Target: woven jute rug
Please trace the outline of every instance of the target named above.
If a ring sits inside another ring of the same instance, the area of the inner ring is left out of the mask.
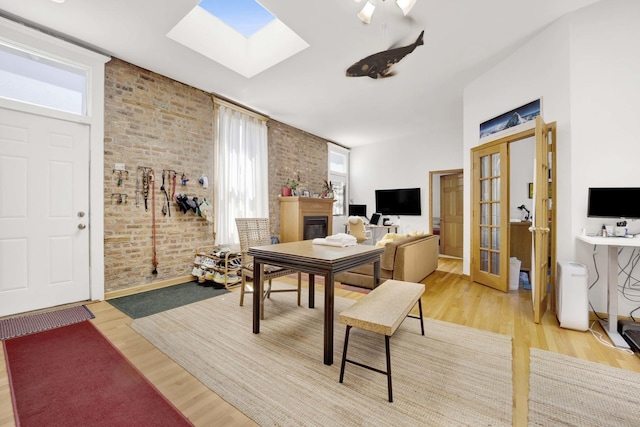
[[[529,416],[529,425],[555,426],[640,426],[640,374],[633,372],[538,349],[532,347],[530,351]]]
[[[419,320],[407,318],[391,339],[391,355],[394,403],[388,403],[386,376],[348,363],[343,384],[338,383],[345,327],[335,322],[334,365],[323,365],[323,294],[316,295],[316,309],[297,307],[294,294],[277,294],[265,303],[265,320],[261,322],[261,334],[252,334],[252,301],[239,308],[239,293],[231,293],[136,320],[131,326],[224,399],[261,425],[358,426],[393,426],[512,425],[512,350],[510,337],[425,318],[425,336],[420,335]],[[384,337],[354,329],[350,335],[349,358],[385,369]],[[336,315],[354,301],[335,297]]]

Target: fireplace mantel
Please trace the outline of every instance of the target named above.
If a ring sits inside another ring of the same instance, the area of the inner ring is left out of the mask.
[[[304,217],[327,217],[327,235],[332,235],[332,215],[334,199],[292,196],[294,197],[285,197],[279,196],[280,206],[280,241],[284,243],[288,242],[304,240]]]

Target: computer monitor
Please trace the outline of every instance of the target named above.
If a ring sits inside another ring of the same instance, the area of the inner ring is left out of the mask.
[[[359,216],[365,218],[367,218],[367,206],[364,204],[349,204],[349,216]]]

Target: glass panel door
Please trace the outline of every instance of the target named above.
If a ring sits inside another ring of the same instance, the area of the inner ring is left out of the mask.
[[[504,212],[509,203],[505,198],[508,193],[508,181],[501,178],[508,175],[506,144],[501,144],[490,147],[474,150],[473,199],[472,248],[472,280],[499,289],[507,291],[507,284],[506,275],[500,273],[508,269],[508,251],[503,251],[507,246],[507,236],[503,229],[506,216]]]

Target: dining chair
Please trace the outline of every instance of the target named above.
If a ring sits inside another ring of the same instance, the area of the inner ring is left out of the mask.
[[[349,234],[353,235],[356,239],[358,244],[362,243],[368,240],[372,240],[372,234],[371,230],[367,230],[365,226],[362,218],[358,216],[350,216],[348,220],[349,226]]]
[[[236,218],[235,220],[240,242],[240,249],[242,256],[242,274],[241,285],[240,306],[243,306],[244,298],[245,293],[253,293],[255,286],[255,282],[252,286],[247,283],[247,279],[253,280],[254,276],[253,261],[253,257],[248,255],[249,248],[253,246],[262,246],[272,244],[269,222],[269,218]],[[297,288],[282,288],[274,289],[272,286],[272,279],[285,276],[296,273],[295,270],[269,265],[263,265],[263,272],[262,276],[263,288],[263,293],[261,297],[260,318],[264,320],[264,302],[265,298],[270,298],[271,293],[286,292],[297,292],[297,305],[301,306],[301,273],[297,271]],[[268,287],[263,286],[268,280]]]

